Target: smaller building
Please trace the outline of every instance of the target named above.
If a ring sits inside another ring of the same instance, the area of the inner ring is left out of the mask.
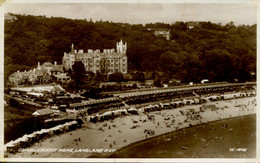
[[[58,65],[56,61],[55,60],[54,64],[53,64],[49,62],[44,62],[41,66],[39,61],[38,63],[38,65],[37,69],[40,70],[48,70],[50,71],[52,75],[57,75],[55,74],[63,72],[63,65]]]
[[[59,73],[55,75],[54,75],[56,79],[56,82],[67,83],[69,83],[71,79],[69,76],[68,77],[66,73]]]
[[[154,32],[154,34],[156,37],[161,36],[165,37],[166,40],[170,40],[170,29],[164,28],[156,28],[151,30],[155,31]]]
[[[31,114],[34,116],[40,116],[49,117],[55,113],[51,110],[52,109],[46,108],[44,109],[37,110],[33,113]]]
[[[9,76],[9,81],[11,85],[31,84],[40,83],[47,83],[52,82],[52,77],[56,77],[54,76],[61,73],[63,73],[63,65],[57,65],[57,63],[55,60],[54,64],[53,64],[49,62],[44,62],[41,66],[39,61],[38,64],[37,68],[32,69],[28,71],[19,72],[21,71],[19,71],[15,72],[10,75]]]
[[[22,83],[22,74],[18,71],[16,72],[15,72],[10,75],[9,76],[9,80],[12,85],[18,85]]]
[[[196,27],[200,27],[200,23],[198,22],[190,21],[192,22],[187,22],[187,27],[188,29],[192,29]]]
[[[50,70],[42,69],[44,70],[36,70],[35,74],[36,72],[38,82],[43,83],[48,83],[51,78],[51,74]]]

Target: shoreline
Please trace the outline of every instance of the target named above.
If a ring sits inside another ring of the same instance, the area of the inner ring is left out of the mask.
[[[255,97],[244,98],[222,101],[211,102],[208,104],[213,104],[218,105],[218,111],[207,111],[203,112],[201,122],[197,121],[188,121],[184,123],[185,119],[182,115],[178,115],[180,110],[185,111],[185,112],[191,109],[195,109],[201,107],[201,105],[188,105],[176,109],[156,111],[140,115],[133,115],[124,117],[120,117],[110,121],[99,122],[95,124],[93,123],[87,123],[85,127],[77,130],[50,138],[35,144],[27,149],[42,148],[60,148],[65,149],[69,148],[76,149],[112,149],[119,150],[134,143],[169,133],[176,131],[176,126],[180,130],[187,127],[191,124],[194,126],[199,123],[209,123],[215,121],[220,117],[223,119],[251,114],[255,114]],[[22,153],[8,154],[8,157],[13,158],[19,158],[23,157],[32,158],[39,158],[43,157],[60,158],[64,157],[69,158],[82,158],[91,157],[96,154],[100,155],[102,157],[107,157],[111,155],[111,152],[104,153],[80,152],[76,153],[70,152],[58,152],[54,153],[48,152],[20,152]],[[150,136],[144,133],[144,130],[154,130],[154,134]],[[146,116],[149,115],[155,119],[149,120]],[[249,102],[252,108],[248,109],[248,104]],[[79,137],[81,141],[75,142]],[[137,124],[133,122],[137,120]],[[131,128],[136,125],[138,127]],[[101,126],[102,130],[98,130]],[[173,119],[176,119],[173,124]],[[170,117],[170,119],[165,118]],[[171,125],[170,120],[172,120]]]
[[[172,131],[159,135],[135,142],[125,146],[119,149],[108,156],[106,157],[109,158],[120,158],[118,157],[113,157],[114,155],[117,156],[117,152],[120,153],[126,149],[133,146],[140,146],[145,144],[150,141],[153,141],[165,138],[166,137],[170,137],[172,135],[177,135],[187,131],[184,130],[188,130],[200,128],[202,125],[204,129],[204,125],[211,125],[217,123],[223,123],[221,122],[236,120],[241,118],[245,118],[253,116],[257,117],[256,116],[256,114],[248,114],[250,115],[245,115],[239,116],[223,119],[213,121],[206,123],[204,123],[192,126],[193,127],[188,127],[173,131]],[[98,155],[94,156],[90,156],[89,158],[100,158],[96,156]],[[124,158],[129,158],[127,157],[121,157]],[[99,157],[102,158],[104,157]]]

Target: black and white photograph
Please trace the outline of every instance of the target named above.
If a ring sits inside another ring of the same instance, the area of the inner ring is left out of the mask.
[[[200,1],[195,3],[190,1],[154,2],[131,1],[95,2],[91,1],[55,3],[46,0],[39,3],[27,2],[4,2],[1,7],[4,7],[3,18],[3,75],[2,79],[3,101],[2,117],[3,123],[3,143],[4,159],[32,159],[37,162],[46,159],[80,159],[89,160],[104,159],[108,161],[134,159],[172,159],[257,159],[257,103],[256,99],[257,87],[256,77],[257,49],[257,1],[242,1],[226,3]]]

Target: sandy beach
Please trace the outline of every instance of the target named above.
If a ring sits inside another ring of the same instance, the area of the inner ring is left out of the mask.
[[[252,114],[250,115],[242,116],[224,119],[194,126],[172,132],[148,139],[137,142],[129,145],[118,150],[108,157],[111,158],[256,158],[256,114]],[[92,155],[93,159],[94,158],[99,156]]]
[[[103,157],[108,157],[113,152],[132,143],[180,129],[200,124],[214,121],[222,119],[247,115],[254,114],[256,113],[256,102],[255,97],[245,97],[247,98],[242,98],[222,101],[210,102],[206,104],[213,104],[217,107],[214,110],[208,109],[203,112],[199,112],[201,105],[187,105],[176,109],[157,111],[144,114],[134,115],[121,117],[111,120],[102,122],[92,123],[88,122],[80,129],[52,137],[39,142],[26,149],[21,149],[21,152],[14,154],[8,154],[7,157],[12,158],[84,158],[89,157],[94,154]]]

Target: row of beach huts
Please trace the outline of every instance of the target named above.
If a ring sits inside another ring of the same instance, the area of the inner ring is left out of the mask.
[[[52,136],[61,134],[62,133],[74,130],[79,126],[77,121],[70,121],[72,122],[67,122],[63,124],[47,129],[43,129],[39,131],[36,131],[28,135],[26,133],[24,136],[17,139],[13,141],[13,140],[4,145],[4,150],[7,152],[11,153],[15,153],[19,151],[19,149],[24,148],[30,147],[30,146],[39,141]]]
[[[90,122],[95,122],[113,119],[120,116],[131,115],[137,115],[141,113],[145,113],[154,111],[158,111],[168,109],[172,109],[187,105],[192,105],[201,104],[212,101],[225,100],[229,100],[237,98],[249,97],[254,96],[256,95],[255,91],[251,91],[251,92],[240,93],[236,93],[220,95],[212,95],[210,96],[191,99],[185,99],[177,101],[173,101],[168,103],[161,103],[147,106],[137,109],[133,107],[128,107],[128,108],[110,111],[105,112],[101,114],[92,115],[88,118]]]

